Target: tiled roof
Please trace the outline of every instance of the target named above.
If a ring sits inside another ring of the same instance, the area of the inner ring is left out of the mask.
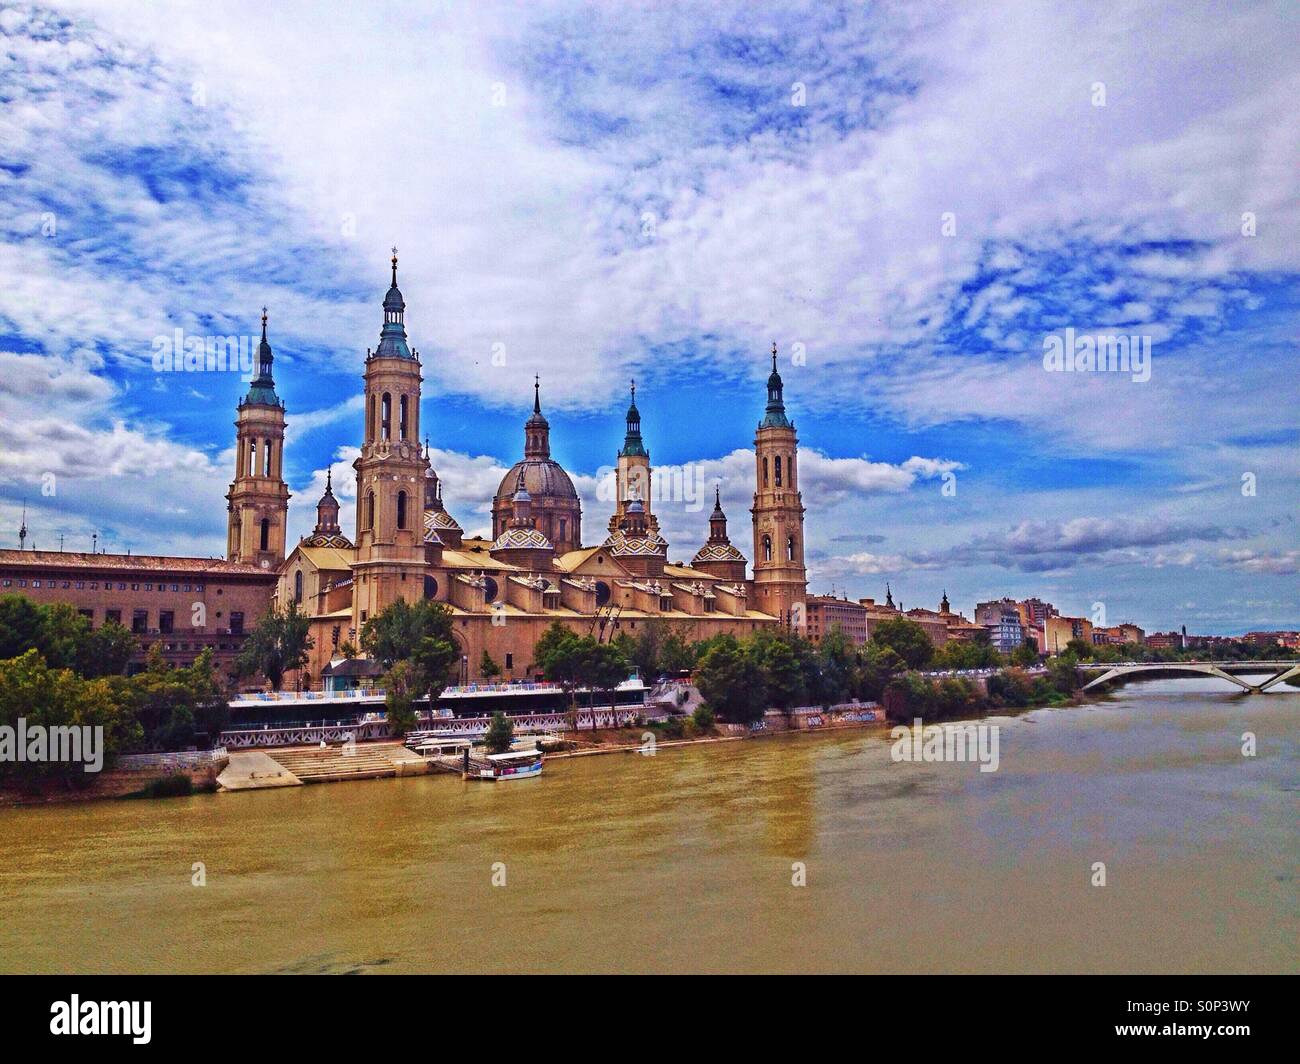
[[[9,549],[0,549],[0,565],[16,565],[25,567],[57,570],[105,570],[141,572],[185,572],[216,576],[257,576],[272,580],[276,575],[276,570],[224,559],[165,556],[106,554],[83,552],[38,551]]]

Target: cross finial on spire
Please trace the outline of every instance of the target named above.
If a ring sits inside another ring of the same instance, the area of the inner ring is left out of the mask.
[[[265,304],[262,308],[261,322],[262,326],[262,339],[264,342],[267,338],[267,307]]]
[[[392,254],[391,262],[392,266],[392,283],[395,288],[397,284],[396,273],[398,258],[398,250],[396,246],[393,246],[391,250]]]
[[[777,345],[775,341],[773,341],[771,350],[773,367],[774,372],[777,368]]]
[[[636,385],[634,377],[631,381],[631,394],[632,402],[635,403]]]
[[[332,465],[327,468],[327,484],[326,491],[328,492],[332,490]]]
[[[535,374],[535,392],[534,413],[540,413],[540,378],[538,374]]]
[[[720,485],[715,485],[715,506],[720,509]]]

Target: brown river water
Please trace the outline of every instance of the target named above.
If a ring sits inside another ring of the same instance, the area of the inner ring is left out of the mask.
[[[849,972],[1300,971],[1300,693],[1286,687],[1261,696],[1239,695],[1219,680],[1181,679],[1130,684],[1102,703],[999,718],[1000,766],[989,774],[970,764],[896,764],[887,731],[854,731],[549,761],[541,778],[493,785],[435,776],[151,801],[114,801],[0,810],[0,972],[844,971]],[[1242,757],[1242,733],[1257,736],[1258,756]],[[1106,865],[1107,886],[1091,886],[1092,864]],[[806,868],[806,886],[792,885],[796,861]],[[192,885],[194,863],[203,864],[207,885]]]

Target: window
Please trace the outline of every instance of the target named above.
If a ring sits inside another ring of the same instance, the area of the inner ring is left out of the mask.
[[[89,620],[93,620],[93,609],[85,608],[77,610],[79,615],[88,619]]]
[[[790,535],[787,540],[787,561],[794,561],[796,556],[796,545],[794,536]]]
[[[230,622],[229,626],[232,634],[243,634],[244,628],[244,613],[237,611],[232,611],[229,618]]]
[[[381,439],[386,441],[390,439],[391,431],[391,398],[389,393],[384,393],[382,397],[381,406]]]
[[[171,591],[174,592],[178,591],[178,585],[176,584],[172,584],[171,587]]]
[[[513,669],[513,657],[512,653],[506,653],[505,658],[505,668],[509,670]]]
[[[263,475],[269,478],[272,474],[272,441],[268,440],[264,441],[263,452]]]
[[[779,455],[774,458],[774,482],[777,487],[782,486],[782,459]]]
[[[399,440],[405,440],[408,438],[408,396],[402,395],[399,401]]]
[[[38,588],[42,587],[40,579],[34,579],[32,582],[32,588]]]
[[[303,598],[303,580],[301,570],[297,570],[294,576],[294,602],[301,605]]]
[[[567,538],[567,530],[566,532],[567,520],[564,518],[559,518],[559,540],[564,542]]]
[[[770,535],[764,535],[762,539],[762,546],[763,560],[769,562],[772,560],[772,544]]]
[[[260,523],[260,550],[265,551],[269,549],[269,542],[270,522],[268,518],[263,518]],[[172,589],[175,590],[175,584]]]
[[[132,583],[131,588],[132,591],[139,591],[140,587],[138,583]]]
[[[121,609],[106,609],[105,623],[121,624]]]
[[[145,591],[153,591],[154,589],[153,583],[149,582],[144,585]]]
[[[768,460],[765,455],[762,460],[762,482],[765,488],[769,482],[768,469]]]
[[[435,577],[427,576],[424,579],[424,597],[427,599],[435,599],[438,592],[438,583]]]
[[[399,491],[397,498],[397,527],[404,530],[407,526],[407,493],[404,491]]]
[[[162,634],[169,634],[173,632],[174,628],[174,611],[160,611],[159,618],[159,632]]]
[[[147,630],[147,619],[148,615],[146,610],[133,610],[131,630],[134,634],[144,634]]]
[[[249,475],[255,475],[257,466],[257,444],[256,440],[251,440],[249,446],[248,460],[246,470]]]
[[[7,587],[11,586],[12,582],[10,578],[5,578],[2,583],[2,586]]]
[[[375,499],[373,491],[367,493],[366,504],[366,523],[365,527],[368,529],[373,529],[375,520]]]
[[[372,394],[369,398],[368,427],[368,438],[372,440],[375,438],[377,425],[376,424],[376,405],[375,398]]]

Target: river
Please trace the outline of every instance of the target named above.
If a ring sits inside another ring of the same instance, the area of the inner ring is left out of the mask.
[[[435,776],[149,801],[114,801],[0,810],[0,972],[765,971],[958,972],[1299,971],[1300,692],[1284,688],[1259,696],[1240,695],[1220,680],[1176,679],[1131,684],[1098,704],[988,719],[1000,727],[1000,767],[988,774],[971,764],[895,764],[887,732],[854,731],[551,761],[540,779],[493,785]],[[1242,733],[1257,736],[1258,756],[1242,757]],[[1106,886],[1092,886],[1093,862],[1105,862]],[[806,869],[806,886],[792,885],[797,861]]]

